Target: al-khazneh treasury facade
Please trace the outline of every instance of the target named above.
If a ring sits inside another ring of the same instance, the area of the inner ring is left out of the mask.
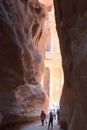
[[[51,5],[50,10],[48,10],[48,13],[46,22],[45,26],[46,32],[46,38],[47,36],[45,51],[45,60],[44,62],[45,66],[43,75],[42,80],[41,82],[44,90],[45,90],[49,97],[49,103],[52,104],[58,103],[58,101],[59,101],[62,90],[63,82],[63,78],[62,63],[60,52],[59,44],[59,40],[57,36],[55,21],[54,10],[53,5],[52,7]]]

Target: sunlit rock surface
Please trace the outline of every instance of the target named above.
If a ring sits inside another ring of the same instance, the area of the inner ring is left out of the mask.
[[[44,21],[46,13],[45,10],[41,4],[36,0],[5,0],[1,0],[0,3],[0,126],[13,123],[29,121],[30,122],[34,120],[39,117],[41,111],[43,108],[46,112],[47,111],[48,101],[48,99],[45,93],[41,88],[41,87],[38,82],[40,82],[44,64],[43,65],[44,45],[44,40],[43,29]],[[11,128],[5,127],[9,130]],[[4,126],[2,129],[5,130]],[[42,46],[43,48],[40,47]]]
[[[54,0],[55,10],[56,19],[57,27],[58,34],[60,39],[60,43],[62,56],[64,73],[64,78],[65,82],[64,83],[64,87],[61,99],[60,106],[61,107],[60,112],[60,125],[66,130],[83,130],[81,129],[87,130],[87,86],[87,1],[85,0],[82,1],[78,0],[68,0],[64,1],[60,0]]]
[[[41,4],[42,2],[43,6],[44,4],[48,11],[52,10],[51,9],[53,4],[53,0],[39,0]]]

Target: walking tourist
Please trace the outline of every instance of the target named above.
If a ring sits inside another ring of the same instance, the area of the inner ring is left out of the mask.
[[[59,126],[59,116],[60,112],[58,108],[57,111],[57,120]]]
[[[51,130],[53,129],[53,113],[51,111],[49,115],[49,119],[48,130],[49,130],[49,129],[51,125]]]
[[[40,114],[42,126],[44,125],[44,121],[46,117],[46,115],[44,111],[42,109],[41,116]]]

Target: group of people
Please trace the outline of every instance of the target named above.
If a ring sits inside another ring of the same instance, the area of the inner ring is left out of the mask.
[[[48,116],[49,118],[48,126],[48,130],[49,130],[50,126],[51,128],[51,130],[53,129],[53,120],[55,117],[54,113],[51,111],[50,112]],[[45,120],[46,119],[46,115],[44,111],[42,110],[40,117],[41,119],[42,127],[44,125],[44,121],[45,122],[47,125],[47,120],[46,123]],[[59,110],[57,108],[57,113],[56,111],[57,117],[57,121],[59,118]]]

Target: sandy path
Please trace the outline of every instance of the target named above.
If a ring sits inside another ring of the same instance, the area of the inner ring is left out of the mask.
[[[37,122],[30,124],[28,126],[28,124],[22,128],[20,129],[23,130],[48,130],[48,124],[46,124],[43,126],[42,127],[41,122]],[[57,124],[57,121],[55,119],[54,122],[53,130],[61,130]],[[50,128],[50,130],[51,130],[51,129]]]

